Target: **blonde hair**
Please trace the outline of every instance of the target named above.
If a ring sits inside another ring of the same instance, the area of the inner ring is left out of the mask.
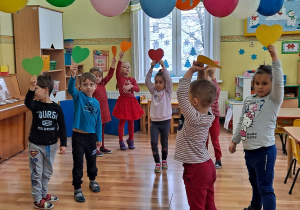
[[[94,67],[92,68],[91,68],[89,72],[94,74],[96,71],[96,73],[100,73],[101,76],[103,76],[103,70],[99,67]]]

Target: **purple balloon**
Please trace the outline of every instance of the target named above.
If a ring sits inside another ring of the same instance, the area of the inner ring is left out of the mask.
[[[204,7],[205,7],[208,12],[212,15],[216,17],[225,17],[229,15],[234,11],[237,6],[239,0],[203,0]]]
[[[262,15],[267,16],[271,16],[279,12],[283,5],[284,0],[261,0],[260,4],[257,10],[257,12],[261,14]]]

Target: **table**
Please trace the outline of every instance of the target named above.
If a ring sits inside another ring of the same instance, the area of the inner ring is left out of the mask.
[[[291,127],[287,126],[289,127],[284,127],[284,129],[287,133],[290,136],[294,139],[295,139],[296,142],[300,144],[300,127]],[[286,147],[287,151],[287,171],[288,171],[293,158],[292,150],[291,145],[290,138],[289,140],[288,138]],[[289,177],[292,177],[292,173],[290,173]]]
[[[290,120],[293,121],[296,119],[300,119],[300,108],[280,108],[277,118],[280,119]],[[292,160],[292,152],[290,140],[287,140],[286,146],[287,156],[287,172],[288,170]],[[284,131],[285,129],[289,135],[290,135],[286,129],[287,128],[289,129],[287,130],[294,130],[290,127],[284,127]],[[296,139],[300,141],[300,137],[296,138],[293,139],[297,140]],[[295,135],[294,133],[291,134]],[[300,132],[299,133],[300,135]],[[290,175],[291,177],[291,174]]]
[[[140,102],[141,106],[144,111],[144,115],[143,115],[140,123],[141,129],[144,132],[142,133],[147,133],[146,126],[145,127],[146,123],[146,119],[148,116],[147,109],[148,111],[148,101],[151,101],[151,99],[144,99],[144,100]],[[179,108],[179,104],[177,99],[171,99],[172,110],[174,108]]]

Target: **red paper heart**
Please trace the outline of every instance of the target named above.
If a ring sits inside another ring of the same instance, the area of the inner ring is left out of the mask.
[[[163,58],[164,54],[164,53],[163,49],[159,48],[157,50],[151,49],[148,51],[148,56],[149,54],[150,59],[157,62]]]

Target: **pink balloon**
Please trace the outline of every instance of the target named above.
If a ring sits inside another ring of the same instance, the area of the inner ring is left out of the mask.
[[[90,0],[91,3],[95,10],[99,13],[105,16],[110,17],[116,16],[120,14],[125,11],[126,8],[128,7],[130,0]]]
[[[225,17],[231,14],[235,9],[236,8],[239,1],[240,0],[203,0],[204,7],[205,7],[208,12],[212,15],[216,17]]]

